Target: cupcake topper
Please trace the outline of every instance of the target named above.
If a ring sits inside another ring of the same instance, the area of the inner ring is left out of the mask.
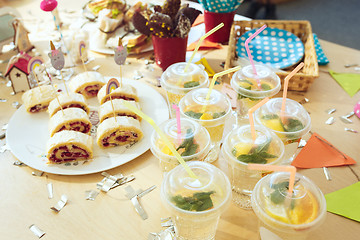
[[[84,41],[80,41],[79,46],[79,55],[83,65],[83,67],[86,73],[87,70],[83,59],[83,55],[86,50],[86,45]]]
[[[127,55],[127,50],[122,44],[122,42],[120,38],[119,37],[118,47],[115,48],[114,51],[115,52],[114,59],[116,63],[116,64],[120,65],[124,65]]]
[[[69,93],[61,70],[63,69],[65,63],[65,59],[63,54],[60,49],[56,49],[52,41],[50,41],[51,51],[48,55],[50,57],[52,66],[57,70],[59,70],[61,75],[62,80],[63,80],[66,91],[69,96]]]
[[[117,120],[116,119],[116,116],[113,104],[111,95],[110,93],[119,87],[120,84],[119,83],[117,79],[115,78],[111,78],[108,82],[106,86],[106,95],[109,95],[110,99],[113,112],[113,115],[116,123]]]
[[[58,4],[56,0],[43,0],[40,4],[41,11],[42,10],[48,12],[50,12],[54,10],[57,6]]]
[[[114,55],[114,59],[116,63],[116,64],[120,65],[120,86],[122,85],[122,68],[121,66],[124,65],[127,55],[127,48],[126,48],[123,46],[121,38],[119,36],[118,47],[114,49],[115,54]]]
[[[40,90],[41,90],[38,78],[37,79],[37,75],[35,71],[36,68],[41,66],[44,62],[42,58],[38,57],[33,57],[33,59],[32,57],[28,63],[28,65],[27,69],[28,73],[32,72],[36,80]]]
[[[56,69],[59,70],[60,70],[64,67],[65,61],[63,53],[58,49],[56,49],[52,41],[50,41],[51,51],[48,55],[50,57],[52,66]]]

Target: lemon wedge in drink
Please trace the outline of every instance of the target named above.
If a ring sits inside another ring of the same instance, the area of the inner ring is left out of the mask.
[[[285,131],[280,121],[280,118],[277,118],[273,119],[263,120],[264,125],[269,128],[276,131],[283,132]]]
[[[212,120],[213,118],[213,116],[211,114],[207,113],[203,113],[201,117],[200,116],[200,120]]]
[[[248,154],[252,148],[253,146],[253,144],[251,143],[246,143],[243,142],[236,144],[234,147],[235,152],[233,153],[235,153],[235,157],[237,157],[243,154]]]

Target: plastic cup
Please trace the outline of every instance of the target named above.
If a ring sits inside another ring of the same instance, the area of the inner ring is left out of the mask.
[[[209,31],[221,23],[224,23],[224,26],[212,34],[207,37],[207,41],[208,40],[212,42],[224,43],[228,42],[232,24],[233,24],[235,12],[222,13],[210,12],[206,10],[204,10],[204,15],[205,31],[207,32]]]
[[[210,137],[206,129],[196,122],[189,119],[180,118],[181,128],[181,134],[179,139],[177,132],[177,123],[176,119],[170,119],[164,122],[159,126],[173,145],[186,162],[194,160],[203,161],[210,149]],[[177,158],[172,154],[170,150],[165,144],[155,130],[151,137],[151,150],[154,155],[159,159],[160,167],[163,172],[167,172],[171,170],[179,164]]]
[[[255,125],[256,137],[255,141],[252,140],[251,130],[250,125],[245,125],[234,129],[225,137],[222,147],[222,155],[228,167],[228,175],[232,185],[233,197],[233,201],[240,207],[246,209],[251,209],[251,196],[256,183],[269,172],[248,169],[248,163],[269,164],[271,165],[280,164],[282,160],[284,152],[284,146],[281,140],[273,133],[264,127],[259,125]]]
[[[185,73],[186,62],[182,62],[180,63],[176,63],[170,66],[167,70],[163,72],[160,82],[163,89],[165,89],[171,117],[176,117],[176,111],[172,107],[173,104],[178,105],[181,98],[185,96],[189,92],[194,89],[208,86],[209,83],[208,76],[202,65],[198,65],[191,62],[186,72]]]
[[[248,110],[259,102],[266,97],[271,97],[278,93],[281,87],[281,82],[279,77],[269,68],[263,65],[254,65],[257,72],[256,76],[254,75],[252,66],[249,65],[244,67],[240,70],[236,72],[233,76],[231,80],[231,85],[234,90],[238,93],[237,102],[237,109],[239,120],[243,120],[248,118]],[[261,86],[260,90],[258,86],[257,79],[259,79]]]
[[[188,38],[175,38],[177,37],[171,38],[162,38],[152,35],[152,40],[154,49],[155,61],[158,66],[162,68],[163,72],[164,71],[171,65],[178,62],[185,62],[186,55],[187,43]]]
[[[310,116],[306,110],[302,105],[295,101],[290,99],[286,99],[286,106],[284,116],[285,125],[281,119],[280,115],[282,104],[282,98],[272,98],[265,104],[255,111],[255,121],[259,124],[263,125],[268,128],[273,132],[278,135],[285,145],[285,152],[284,163],[288,163],[292,161],[292,156],[296,150],[297,144],[303,136],[309,132],[311,128],[311,120]]]
[[[230,203],[231,195],[231,188],[230,183],[226,175],[219,169],[212,165],[205,162],[193,161],[188,163],[189,167],[196,175],[197,179],[191,178],[182,166],[178,166],[165,175],[161,188],[161,198],[164,204],[170,212],[175,227],[176,239],[181,240],[210,240],[215,238],[216,229],[220,216]]]
[[[295,179],[295,183],[293,193],[291,198],[287,195],[288,189],[289,173],[281,172],[276,172],[261,179],[256,185],[253,192],[251,200],[253,209],[260,221],[260,227],[259,231],[261,239],[301,240],[306,239],[310,232],[318,227],[324,222],[326,214],[326,202],[323,194],[319,188],[309,179],[297,173]]]
[[[206,96],[209,90],[208,88],[200,88],[191,91],[184,96],[180,101],[179,105],[181,116],[189,118],[196,121],[206,128],[210,134],[211,142],[211,150],[205,161],[209,162],[213,162],[218,159],[219,154],[220,150],[220,145],[222,140],[225,124],[226,119],[230,116],[231,108],[231,103],[228,97],[218,91],[214,89],[211,92],[208,103],[206,100]]]

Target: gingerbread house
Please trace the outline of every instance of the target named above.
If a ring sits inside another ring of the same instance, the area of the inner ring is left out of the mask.
[[[27,67],[28,67],[28,63],[32,57],[26,53],[20,52],[20,53],[12,57],[10,60],[6,70],[5,77],[8,77],[12,84],[11,85],[13,89],[14,93],[25,91],[31,88],[32,84],[30,82],[29,73]]]
[[[14,43],[19,52],[26,52],[30,51],[34,47],[31,43],[28,36],[29,31],[25,28],[23,24],[20,20],[21,19],[14,19],[14,21],[12,23],[15,32],[14,37]]]

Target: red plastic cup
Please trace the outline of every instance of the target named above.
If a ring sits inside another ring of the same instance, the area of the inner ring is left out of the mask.
[[[177,37],[171,38],[160,38],[156,36],[152,35],[152,40],[154,49],[155,59],[156,64],[164,71],[168,68],[167,67],[175,63],[180,62],[185,62],[187,43],[188,38],[175,38]]]
[[[224,26],[206,38],[208,40],[212,42],[223,43],[225,43],[229,41],[229,37],[232,24],[234,20],[234,18],[235,12],[221,13],[210,12],[206,10],[204,10],[204,15],[205,31],[207,32],[209,31],[221,23],[224,23]]]

